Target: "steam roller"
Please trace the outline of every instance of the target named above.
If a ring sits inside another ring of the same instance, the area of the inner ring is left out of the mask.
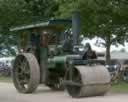
[[[28,42],[26,45],[23,43],[24,46],[21,48],[23,51],[17,55],[14,62],[13,70],[13,81],[14,85],[18,92],[26,94],[28,93],[32,93],[35,91],[39,84],[43,84],[47,86],[51,89],[59,90],[61,89],[65,89],[72,97],[79,98],[77,97],[92,96],[103,95],[109,90],[110,86],[110,76],[108,70],[102,65],[97,63],[97,59],[93,60],[91,59],[87,60],[83,59],[83,55],[86,51],[85,47],[83,45],[82,47],[83,51],[81,51],[81,46],[78,41],[79,41],[79,36],[78,36],[80,28],[79,22],[79,16],[77,13],[73,15],[72,20],[66,19],[55,19],[43,22],[36,23],[28,25],[26,25],[15,27],[10,29],[10,31],[20,31],[24,37],[23,41]],[[72,32],[69,31],[67,27],[72,27]],[[28,39],[24,39],[27,38],[28,36]]]
[[[81,97],[98,96],[105,95],[105,94],[110,88],[110,75],[108,71],[104,66],[100,65],[96,65],[92,66],[94,65],[89,66],[81,65],[77,65],[75,66],[74,67],[74,76],[72,77],[72,81],[67,81],[66,89],[71,96],[74,97],[79,98],[77,97]],[[66,80],[71,80],[69,79],[70,75],[70,71],[68,71],[66,75]]]

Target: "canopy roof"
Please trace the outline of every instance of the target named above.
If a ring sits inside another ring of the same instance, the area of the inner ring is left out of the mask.
[[[28,25],[14,27],[10,28],[10,31],[16,31],[23,30],[27,30],[37,28],[42,28],[40,29],[47,28],[52,28],[50,27],[58,29],[64,28],[66,25],[71,25],[72,21],[71,20],[63,19],[57,19],[55,20],[50,20],[46,22],[41,22]]]

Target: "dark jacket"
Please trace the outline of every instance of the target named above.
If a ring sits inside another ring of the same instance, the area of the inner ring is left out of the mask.
[[[85,60],[90,59],[96,59],[97,57],[96,53],[94,52],[96,51],[89,50],[85,52],[83,56],[84,61]]]

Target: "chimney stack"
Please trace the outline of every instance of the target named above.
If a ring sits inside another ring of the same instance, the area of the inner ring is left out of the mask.
[[[80,16],[79,12],[73,12],[72,21],[72,26],[73,40],[73,45],[77,45],[78,44],[78,40],[80,31]]]

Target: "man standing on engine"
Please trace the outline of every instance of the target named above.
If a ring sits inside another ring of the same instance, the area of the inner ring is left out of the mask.
[[[92,49],[89,43],[86,43],[87,50],[86,51],[83,56],[84,61],[85,60],[92,59],[96,59],[97,57],[96,52],[92,50]]]

